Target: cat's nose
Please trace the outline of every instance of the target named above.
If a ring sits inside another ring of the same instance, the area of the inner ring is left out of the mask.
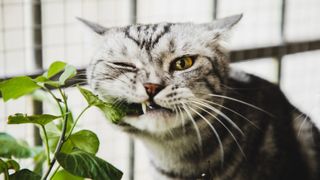
[[[146,90],[146,91],[150,98],[152,98],[159,92],[164,88],[163,86],[159,84],[150,83],[146,83],[144,84],[143,84]]]

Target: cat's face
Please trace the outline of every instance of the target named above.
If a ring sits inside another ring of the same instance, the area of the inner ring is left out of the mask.
[[[223,93],[221,86],[226,77],[228,67],[226,55],[219,43],[222,35],[240,20],[241,15],[219,20],[209,24],[193,24],[189,23],[173,24],[166,23],[146,25],[135,25],[119,28],[107,28],[82,20],[86,24],[101,36],[100,47],[97,51],[87,71],[87,76],[89,84],[100,97],[104,99],[111,99],[116,103],[125,103],[130,105],[130,107],[136,109],[137,113],[129,114],[123,120],[123,122],[138,129],[153,132],[164,132],[173,128],[181,126],[192,120],[189,118],[201,105],[200,99],[205,99],[209,98],[208,94]],[[190,106],[191,101],[198,101],[198,106],[194,103]],[[217,98],[216,102],[221,103]]]

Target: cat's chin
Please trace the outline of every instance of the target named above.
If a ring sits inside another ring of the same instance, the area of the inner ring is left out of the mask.
[[[171,129],[176,127],[181,126],[181,120],[180,120],[176,118],[176,114],[171,111],[170,110],[161,108],[162,109],[150,110],[149,110],[144,113],[140,115],[131,115],[127,116],[124,118],[124,122],[138,129],[154,133],[158,133],[165,132]]]

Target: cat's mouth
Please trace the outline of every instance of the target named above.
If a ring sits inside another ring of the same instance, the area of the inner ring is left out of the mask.
[[[128,111],[127,115],[130,116],[139,116],[145,114],[159,112],[173,112],[172,110],[161,106],[152,101],[145,101],[147,102],[139,103],[130,103],[126,105],[129,107],[130,111]]]

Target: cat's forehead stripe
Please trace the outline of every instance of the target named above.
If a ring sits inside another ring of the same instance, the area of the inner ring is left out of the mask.
[[[124,31],[125,35],[125,37],[132,40],[138,46],[142,49],[144,48],[148,51],[149,51],[155,47],[158,43],[162,36],[163,37],[166,33],[170,32],[170,27],[171,29],[172,24],[168,23],[164,24],[157,24],[139,25],[127,26]]]

